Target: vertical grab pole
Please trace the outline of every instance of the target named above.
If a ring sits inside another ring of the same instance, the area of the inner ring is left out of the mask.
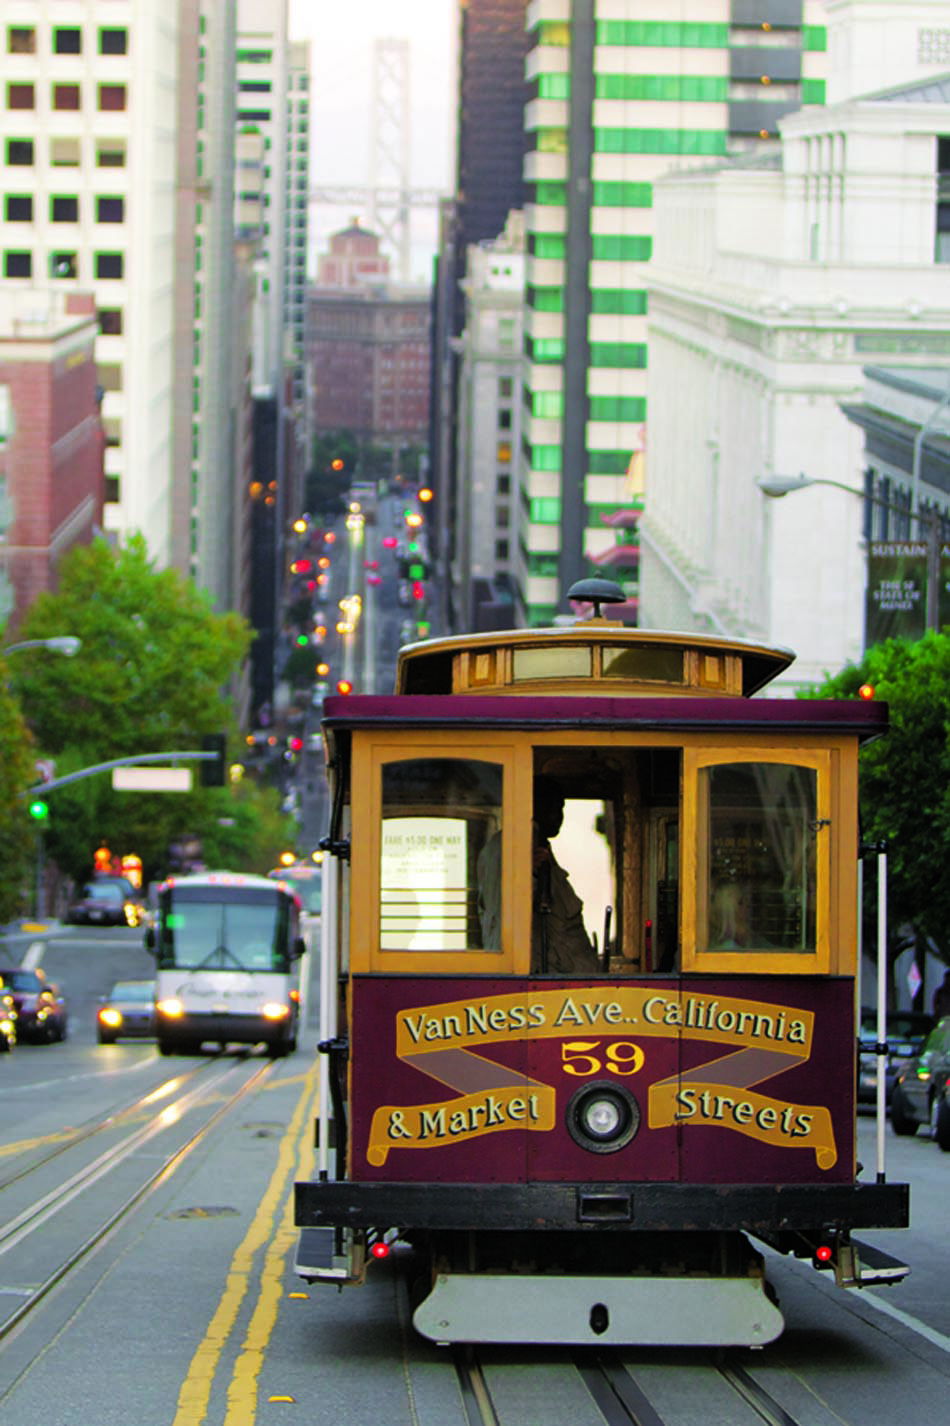
[[[877,976],[877,1139],[877,1182],[885,1183],[885,1137],[887,1049],[886,1038],[887,944],[887,856],[884,843],[878,845],[878,917]]]
[[[322,865],[322,878],[320,956],[320,1041],[335,1039],[337,1027],[337,1007],[335,977],[337,934],[339,865],[336,858],[326,851]],[[318,1178],[324,1182],[328,1177],[330,1142],[330,1056],[323,1053],[320,1057],[319,1078],[319,1107]]]

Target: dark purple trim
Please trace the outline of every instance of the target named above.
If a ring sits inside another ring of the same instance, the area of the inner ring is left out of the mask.
[[[408,727],[441,727],[458,726],[542,728],[585,725],[595,728],[690,730],[801,731],[816,734],[848,733],[866,739],[887,731],[889,707],[884,703],[856,700],[747,699],[740,697],[541,697],[513,695],[351,695],[326,698],[323,718],[333,727],[369,727],[387,724]]]

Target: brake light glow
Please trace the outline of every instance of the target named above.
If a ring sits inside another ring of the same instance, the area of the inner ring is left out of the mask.
[[[818,1261],[824,1263],[829,1262],[833,1256],[833,1249],[827,1245],[821,1245],[816,1249],[815,1256]]]
[[[386,1259],[390,1254],[390,1247],[388,1243],[382,1242],[377,1242],[372,1245],[371,1252],[372,1256],[377,1259]]]

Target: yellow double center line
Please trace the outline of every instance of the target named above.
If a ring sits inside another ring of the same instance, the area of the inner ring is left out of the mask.
[[[255,1256],[266,1246],[256,1306],[250,1320],[227,1392],[227,1410],[224,1426],[252,1426],[256,1419],[257,1385],[265,1351],[276,1323],[281,1298],[284,1264],[294,1237],[292,1184],[296,1177],[304,1178],[312,1174],[313,1150],[309,1135],[300,1137],[317,1112],[319,1088],[319,1065],[316,1061],[305,1077],[304,1085],[279,1149],[276,1166],[247,1233],[233,1255],[220,1302],[195,1353],[179,1393],[173,1426],[202,1426],[222,1354],[231,1339],[239,1311],[251,1285]]]

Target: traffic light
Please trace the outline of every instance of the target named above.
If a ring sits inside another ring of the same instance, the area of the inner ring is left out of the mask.
[[[30,803],[29,810],[29,816],[38,823],[45,823],[49,817],[49,808],[47,803],[39,798]]]
[[[205,734],[202,740],[202,751],[216,753],[216,758],[200,761],[200,784],[206,787],[217,787],[224,786],[226,781],[226,735],[222,733]]]
[[[341,679],[336,683],[336,692],[341,695],[351,694],[353,686],[349,680]]]

